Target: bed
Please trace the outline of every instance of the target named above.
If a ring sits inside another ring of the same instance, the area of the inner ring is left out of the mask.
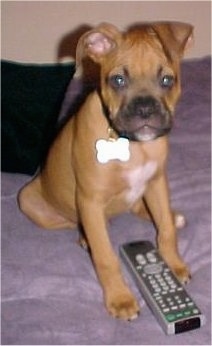
[[[176,335],[169,336],[165,335],[137,288],[129,273],[123,265],[123,270],[125,278],[138,300],[141,307],[141,313],[137,319],[131,322],[120,321],[109,316],[103,304],[102,290],[99,284],[88,253],[78,245],[78,232],[65,229],[58,231],[46,231],[35,225],[20,212],[17,202],[17,192],[34,174],[43,152],[40,148],[37,157],[33,152],[46,137],[47,123],[49,128],[50,115],[44,126],[39,130],[39,134],[34,140],[35,122],[44,118],[33,117],[34,125],[29,128],[25,125],[19,128],[20,119],[12,116],[8,119],[7,109],[15,99],[14,109],[18,109],[20,102],[22,107],[31,100],[22,100],[23,93],[16,97],[11,98],[12,90],[8,91],[9,83],[7,78],[9,69],[3,71],[2,89],[6,88],[7,96],[3,97],[4,108],[2,125],[3,131],[2,154],[3,158],[1,179],[2,185],[2,210],[1,214],[2,246],[2,260],[1,264],[2,278],[2,344],[11,345],[136,345],[211,345],[211,207],[210,203],[211,169],[210,171],[211,149],[211,108],[211,57],[206,57],[201,59],[187,60],[182,65],[182,97],[177,107],[174,128],[170,135],[170,153],[168,171],[173,207],[184,212],[187,218],[187,226],[178,233],[179,249],[181,254],[190,267],[192,274],[192,280],[187,286],[187,290],[194,299],[208,320],[202,328]],[[127,213],[111,219],[109,223],[109,234],[116,253],[123,242],[145,239],[155,243],[155,231],[153,225]],[[52,103],[52,109],[63,109],[70,95],[73,71],[70,66],[57,75],[57,107]],[[29,143],[22,143],[23,131],[28,132]],[[51,100],[42,88],[41,100]],[[42,73],[36,75],[36,77],[43,86]],[[38,96],[33,94],[33,102],[37,102]],[[52,71],[49,66],[48,77],[52,76]],[[61,102],[66,89],[66,99]],[[13,120],[17,122],[14,127]],[[33,77],[29,74],[28,79]],[[28,97],[32,97],[32,92]]]

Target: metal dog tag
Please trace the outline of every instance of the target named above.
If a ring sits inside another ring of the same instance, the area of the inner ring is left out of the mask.
[[[130,157],[129,144],[129,140],[126,138],[121,137],[115,140],[111,139],[107,140],[103,139],[97,140],[96,145],[97,154],[97,158],[98,162],[103,163],[107,163],[108,161],[117,159],[123,162],[124,162],[128,161]]]

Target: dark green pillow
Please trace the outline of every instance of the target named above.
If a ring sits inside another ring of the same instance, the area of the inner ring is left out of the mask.
[[[75,64],[52,64],[44,65],[15,63],[6,61],[1,61],[2,102],[2,127],[1,146],[2,144],[1,167],[2,171],[30,174],[34,174],[41,162],[55,131],[57,119],[59,113],[66,89],[73,75],[75,68]]]

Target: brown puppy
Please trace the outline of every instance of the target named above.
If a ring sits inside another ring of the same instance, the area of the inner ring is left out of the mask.
[[[172,126],[173,112],[180,93],[180,75],[179,68],[180,60],[191,39],[192,33],[192,25],[180,23],[152,23],[136,26],[123,33],[112,25],[104,23],[83,35],[80,39],[77,47],[76,70],[75,78],[81,76],[83,59],[88,58],[100,67],[100,82],[95,91],[89,94],[78,113],[68,121],[55,140],[50,150],[44,167],[34,180],[22,189],[19,195],[20,207],[27,216],[42,227],[52,229],[74,227],[78,224],[82,224],[90,248],[95,268],[104,292],[105,302],[108,310],[113,316],[128,319],[134,318],[139,310],[137,302],[124,282],[117,257],[112,249],[107,230],[107,219],[117,214],[130,210],[144,217],[148,216],[146,204],[157,228],[157,239],[159,251],[182,282],[189,279],[189,271],[178,253],[176,235],[176,226],[183,226],[184,218],[178,215],[173,216],[170,205],[166,174],[166,163],[168,151],[168,142],[167,135]]]

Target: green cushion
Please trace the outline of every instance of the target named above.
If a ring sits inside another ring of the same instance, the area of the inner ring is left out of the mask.
[[[2,145],[2,152],[1,165],[2,171],[30,174],[34,174],[41,162],[55,131],[57,119],[59,113],[66,89],[73,75],[75,68],[74,64],[51,64],[45,65],[13,63],[15,62],[1,61],[1,68],[2,92],[2,135],[1,139]]]

